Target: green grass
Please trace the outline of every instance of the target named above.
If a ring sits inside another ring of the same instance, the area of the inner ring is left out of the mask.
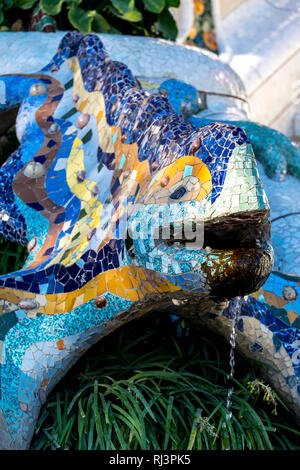
[[[244,450],[300,450],[300,432],[290,418],[288,412],[274,392],[268,386],[269,404],[262,399],[267,386],[259,381],[254,388],[259,394],[251,393],[248,385],[258,377],[254,365],[238,356],[232,401],[233,418],[229,423],[226,419],[226,408],[229,347],[222,339],[193,326],[184,330],[188,335],[178,339],[176,326],[167,315],[149,315],[143,319],[137,320],[108,336],[90,350],[67,375],[48,398],[48,402],[42,410],[31,449],[114,450],[162,450],[166,449],[179,450]],[[277,417],[272,413],[277,408]]]

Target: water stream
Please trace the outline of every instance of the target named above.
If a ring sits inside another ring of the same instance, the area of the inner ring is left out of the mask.
[[[235,363],[235,354],[237,331],[237,326],[240,314],[242,301],[241,297],[237,297],[231,302],[230,307],[230,312],[232,317],[232,321],[230,339],[230,347],[231,345],[230,354],[230,358],[229,362],[230,368],[230,373],[226,376],[229,383],[231,382],[234,375]],[[234,388],[232,384],[228,390],[226,405],[227,410],[226,415],[226,422],[223,423],[225,428],[227,422],[231,420],[232,416],[232,400],[231,400]]]

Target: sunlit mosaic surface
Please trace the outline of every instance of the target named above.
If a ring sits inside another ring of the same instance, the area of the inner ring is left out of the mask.
[[[2,110],[21,104],[17,122],[17,132],[21,145],[0,170],[1,222],[0,231],[8,238],[28,246],[30,254],[23,270],[0,277],[1,316],[0,320],[1,384],[0,443],[5,448],[23,448],[29,445],[37,416],[50,390],[84,351],[97,340],[121,324],[153,308],[168,305],[177,300],[188,299],[193,305],[181,309],[183,314],[205,323],[227,335],[230,327],[230,308],[222,314],[212,313],[217,302],[258,291],[244,302],[240,334],[240,348],[250,357],[263,356],[264,360],[277,365],[281,374],[266,373],[294,411],[299,407],[297,353],[299,346],[297,293],[300,280],[273,273],[264,285],[273,266],[273,254],[270,242],[269,206],[259,178],[252,147],[244,131],[234,124],[210,123],[199,128],[176,113],[163,91],[153,94],[144,90],[125,65],[111,61],[97,36],[68,33],[62,41],[52,61],[37,74],[1,77],[7,89],[7,102],[0,106]],[[186,242],[182,232],[167,239],[156,235],[165,227],[180,228],[191,221],[196,229],[204,224],[204,237],[198,245]]]

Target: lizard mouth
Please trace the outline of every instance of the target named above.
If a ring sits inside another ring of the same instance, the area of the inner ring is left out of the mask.
[[[270,233],[269,210],[255,210],[257,211],[241,212],[228,216],[217,218],[204,222],[204,243],[203,247],[207,249],[209,247],[213,250],[225,250],[247,248],[259,248],[265,245],[270,239]]]
[[[219,297],[230,298],[240,295],[248,295],[259,289],[267,279],[273,267],[273,251],[270,241],[270,230],[269,209],[258,210],[238,213],[202,222],[204,234],[204,242],[202,236],[202,246],[193,245],[192,239],[187,240],[184,236],[178,236],[179,230],[171,231],[171,237],[167,240],[157,240],[160,246],[172,247],[173,257],[178,257],[179,252],[190,253],[199,252],[199,262],[194,271],[205,276],[205,282],[211,294]],[[194,221],[195,229],[200,222]]]
[[[232,297],[238,295],[247,295],[252,293],[259,289],[264,283],[271,272],[274,260],[273,251],[270,241],[270,229],[269,210],[259,210],[255,211],[237,213],[231,216],[218,219],[207,222],[204,231],[204,248],[207,253],[207,261],[203,268],[206,272],[208,282],[214,294],[219,296]]]

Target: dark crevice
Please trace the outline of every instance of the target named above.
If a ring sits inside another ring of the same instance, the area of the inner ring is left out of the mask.
[[[17,243],[8,240],[0,236],[0,275],[7,274],[20,269],[24,264],[28,256],[27,248]],[[0,128],[0,166],[2,166],[10,155],[18,148],[20,144],[17,138],[15,130],[15,126],[11,126],[15,121],[17,110],[13,110],[14,114],[8,114],[8,112],[1,113]]]

